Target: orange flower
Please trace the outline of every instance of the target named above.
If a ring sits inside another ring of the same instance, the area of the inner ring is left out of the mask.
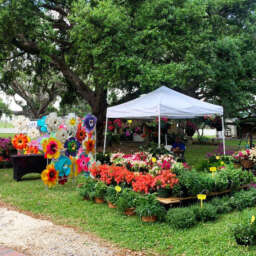
[[[20,150],[25,149],[27,145],[28,141],[29,143],[29,139],[26,135],[22,134],[16,134],[12,140],[12,143],[15,148],[15,149]]]

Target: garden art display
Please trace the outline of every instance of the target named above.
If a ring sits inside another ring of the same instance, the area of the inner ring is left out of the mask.
[[[72,113],[63,118],[59,117],[55,112],[43,117],[37,121],[37,127],[29,128],[29,119],[22,116],[16,117],[14,125],[21,133],[15,135],[12,141],[13,146],[17,149],[19,156],[30,156],[43,154],[45,159],[47,159],[47,167],[42,171],[41,176],[42,180],[47,187],[52,187],[58,183],[64,185],[71,176],[74,180],[79,173],[89,177],[89,166],[95,161],[96,147],[96,134],[95,130],[97,120],[95,116],[88,114],[82,119]]]

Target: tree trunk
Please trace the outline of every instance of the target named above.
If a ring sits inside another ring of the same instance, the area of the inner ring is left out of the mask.
[[[92,112],[97,118],[97,146],[103,146],[104,138],[104,127],[105,129],[104,123],[106,118],[107,100],[107,90],[103,89],[99,90],[101,89],[95,91],[95,101],[93,105],[91,106],[92,110]]]

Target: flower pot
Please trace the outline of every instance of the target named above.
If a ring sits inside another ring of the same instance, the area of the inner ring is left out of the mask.
[[[84,184],[85,183],[81,183],[76,186],[79,188],[81,188]]]
[[[94,203],[100,204],[104,203],[104,199],[102,198],[95,197],[94,201],[96,202]]]
[[[84,200],[90,200],[88,196],[84,196],[83,199]]]
[[[141,220],[144,222],[152,223],[157,221],[157,216],[142,216]]]
[[[108,202],[108,207],[111,208],[117,208],[117,206],[116,206],[110,202]]]
[[[241,164],[239,163],[234,163],[234,168],[239,169],[237,168],[241,168]]]
[[[130,216],[132,216],[136,214],[135,212],[135,208],[128,208],[124,211],[125,215]]]
[[[248,169],[252,168],[253,166],[253,161],[247,159],[243,159],[242,161],[241,159],[241,164],[243,168]]]

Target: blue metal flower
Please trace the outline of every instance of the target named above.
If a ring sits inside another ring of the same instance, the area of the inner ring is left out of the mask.
[[[39,128],[41,132],[46,133],[48,132],[46,122],[45,123],[47,116],[43,116],[42,118],[37,121],[37,125]]]
[[[92,131],[95,127],[97,122],[97,118],[93,115],[89,114],[85,117],[83,124],[86,130],[87,133],[88,131],[88,133]]]
[[[68,157],[64,156],[60,156],[56,162],[54,164],[56,170],[59,171],[59,175],[60,177],[67,176],[69,175],[71,170],[71,166],[72,162],[71,161]]]

